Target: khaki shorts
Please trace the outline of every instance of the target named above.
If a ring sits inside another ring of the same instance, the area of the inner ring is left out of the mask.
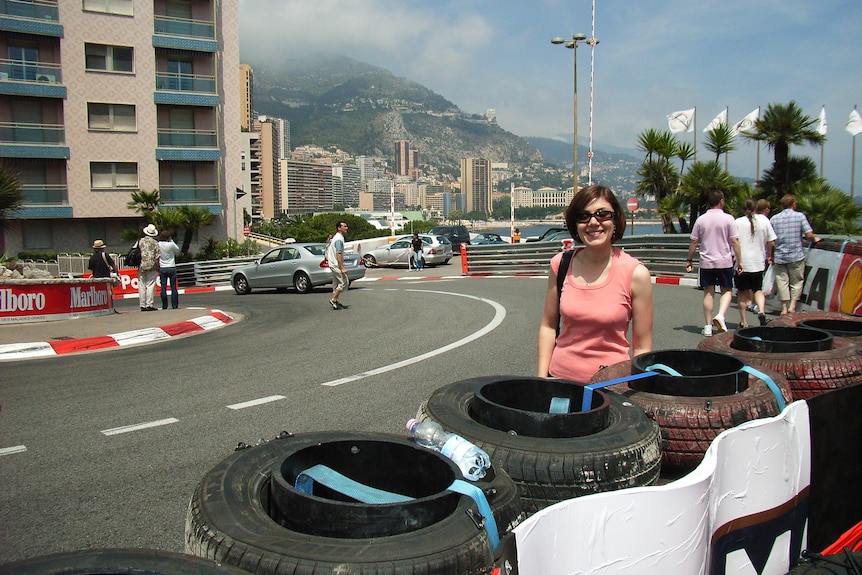
[[[330,271],[332,272],[333,276],[333,290],[344,291],[348,290],[348,281],[347,274],[342,272],[337,268],[330,267]]]

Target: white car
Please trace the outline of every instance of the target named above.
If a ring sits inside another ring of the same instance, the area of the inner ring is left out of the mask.
[[[412,236],[400,236],[396,241],[371,250],[363,255],[366,266],[396,266],[415,267],[414,256],[411,243]],[[431,266],[448,263],[453,254],[451,244],[445,236],[428,234],[418,234],[423,243],[423,255],[426,265]]]

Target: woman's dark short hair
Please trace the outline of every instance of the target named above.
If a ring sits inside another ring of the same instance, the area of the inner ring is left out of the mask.
[[[596,199],[605,199],[611,206],[614,213],[614,229],[612,241],[617,241],[624,236],[626,221],[624,212],[621,205],[610,188],[598,185],[590,185],[582,188],[576,193],[565,212],[565,220],[567,229],[575,242],[582,243],[577,233],[577,213],[587,211],[586,206]]]

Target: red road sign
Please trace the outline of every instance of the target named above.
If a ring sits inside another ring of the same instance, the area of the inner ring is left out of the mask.
[[[247,236],[250,234],[250,227],[248,226],[244,226],[243,229],[243,233],[246,237]]]
[[[627,209],[631,212],[637,210],[639,206],[639,202],[637,198],[632,197],[628,199],[626,203]]]

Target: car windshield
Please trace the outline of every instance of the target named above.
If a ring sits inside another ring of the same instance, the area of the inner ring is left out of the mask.
[[[438,243],[443,244],[451,244],[450,240],[447,237],[443,236],[436,236]]]
[[[311,244],[305,246],[305,249],[310,252],[314,255],[321,256],[325,255],[325,244]]]

